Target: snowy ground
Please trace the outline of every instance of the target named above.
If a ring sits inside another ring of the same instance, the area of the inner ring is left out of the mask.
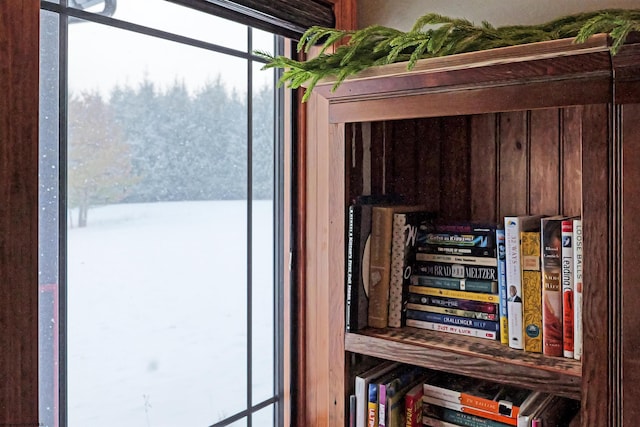
[[[68,238],[68,410],[70,427],[173,427],[206,426],[246,408],[247,334],[246,201],[113,205],[89,210],[89,227],[69,229]],[[270,202],[254,203],[253,298],[253,403],[259,402],[273,395],[272,244],[272,210]],[[271,426],[270,408],[262,421],[254,420],[254,425]]]

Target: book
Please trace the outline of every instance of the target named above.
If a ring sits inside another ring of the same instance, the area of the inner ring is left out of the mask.
[[[431,403],[429,400],[435,400],[425,395],[423,398],[423,425],[425,421],[425,417],[438,419],[465,427],[508,427],[514,425],[501,422],[469,413],[464,413],[448,407],[456,404],[436,399],[434,399],[443,405]]]
[[[405,414],[404,421],[405,419],[404,427],[422,427],[422,405],[423,387],[423,383],[419,382],[406,392],[404,399],[405,403]]]
[[[515,349],[524,349],[523,330],[522,289],[522,277],[520,235],[521,231],[535,231],[540,229],[540,223],[541,215],[521,215],[519,216],[508,216],[504,217],[505,245],[506,275],[508,297],[507,299],[509,346]]]
[[[451,254],[433,253],[418,252],[416,255],[416,261],[446,263],[470,265],[483,266],[497,267],[497,260],[495,257],[479,256],[472,256]]]
[[[499,321],[499,316],[495,314],[476,311],[465,310],[424,304],[409,303],[405,306],[407,310],[416,310],[442,314],[452,315],[474,319],[494,321]]]
[[[499,332],[499,321],[490,321],[470,318],[452,315],[435,313],[419,310],[415,310],[407,309],[407,320],[411,319],[429,322],[439,323],[445,325],[451,325],[485,330],[490,331]]]
[[[424,375],[425,371],[424,368],[407,365],[400,365],[376,380],[378,397],[377,401],[378,419],[378,426],[383,427],[388,426],[389,416],[389,399],[408,386],[413,385],[414,381]]]
[[[523,304],[523,329],[524,350],[529,352],[542,353],[542,285],[540,267],[540,231],[528,232],[521,232],[522,278]]]
[[[354,387],[356,398],[356,427],[363,427],[367,426],[368,412],[368,399],[369,383],[377,378],[398,367],[399,363],[388,361],[386,361],[356,376]]]
[[[574,359],[580,360],[582,356],[582,344],[583,340],[582,325],[582,304],[583,282],[583,244],[582,223],[582,219],[575,219],[573,224],[574,240],[574,266],[573,270],[574,280]]]
[[[521,406],[517,418],[517,427],[531,427],[532,421],[539,413],[541,407],[545,404],[546,400],[550,398],[549,394],[537,391],[533,391]]]
[[[503,345],[508,345],[509,341],[508,328],[507,290],[506,273],[505,242],[505,237],[504,228],[500,227],[496,229],[496,239],[498,264],[497,268],[498,276],[499,304],[500,326],[500,340]]]
[[[541,220],[541,246],[542,300],[543,308],[542,312],[543,324],[543,355],[563,357],[562,302],[561,267],[562,248],[561,243],[561,234],[562,216],[546,217]]]
[[[406,424],[406,416],[405,412],[406,408],[405,398],[408,392],[418,386],[421,387],[423,382],[429,375],[433,375],[433,371],[428,371],[422,368],[415,377],[401,385],[390,393],[387,396],[385,427],[404,427]]]
[[[499,294],[493,294],[462,291],[445,289],[422,286],[414,286],[413,285],[409,286],[409,293],[442,297],[463,299],[473,301],[485,302],[497,304],[499,303]]]
[[[527,400],[532,392],[522,388],[500,384],[489,381],[456,374],[444,373],[439,373],[424,383],[423,388],[424,395],[459,404],[463,406],[491,413],[509,418],[517,418],[521,407]]]
[[[562,261],[561,259],[562,283],[563,341],[563,356],[569,358],[574,358],[574,284],[573,269],[574,265],[573,242],[573,226],[574,218],[568,218],[562,221],[561,229],[562,243]]]
[[[517,418],[507,417],[503,415],[485,411],[463,405],[459,403],[450,401],[427,395],[423,395],[423,405],[430,404],[436,405],[440,407],[460,412],[465,415],[472,415],[484,420],[491,420],[506,426],[517,426]]]
[[[356,419],[356,397],[354,394],[350,395],[349,396],[349,427],[355,427]]]
[[[391,260],[391,268],[389,290],[388,327],[401,327],[403,322],[403,306],[406,304],[408,284],[412,271],[411,271],[415,258],[415,252],[418,230],[422,226],[431,222],[435,215],[433,213],[424,211],[418,211],[414,212],[398,212],[393,214]]]
[[[415,261],[416,262],[413,268],[413,273],[423,275],[443,277],[463,278],[468,279],[486,280],[497,281],[498,276],[497,271],[497,266],[479,266],[458,264],[431,262],[430,261],[424,262]]]
[[[409,293],[408,304],[417,304],[440,307],[474,311],[492,314],[498,314],[498,304],[473,301],[463,299],[443,297]]]
[[[498,281],[482,280],[431,276],[417,275],[412,275],[410,278],[411,285],[418,286],[426,286],[447,289],[461,290],[473,292],[498,293]]]
[[[378,384],[374,382],[371,382],[368,387],[368,398],[367,407],[368,411],[367,416],[367,427],[379,427],[378,396]]]
[[[371,234],[369,268],[369,293],[368,326],[376,328],[384,328],[388,326],[390,276],[393,218],[395,213],[423,210],[421,206],[392,205],[383,206],[373,206],[371,222]]]
[[[438,419],[431,417],[425,416],[424,413],[422,418],[423,422],[423,426],[434,427],[461,427],[461,425],[448,422]]]
[[[492,331],[485,330],[460,326],[443,324],[435,322],[417,320],[413,319],[406,319],[406,325],[408,326],[441,332],[453,333],[454,334],[466,336],[482,338],[484,339],[495,340],[499,338],[499,333]]]

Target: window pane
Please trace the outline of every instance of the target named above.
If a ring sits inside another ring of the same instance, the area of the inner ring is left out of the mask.
[[[274,413],[275,409],[274,405],[270,405],[253,414],[252,419],[252,423],[256,426],[270,426],[274,425]]]
[[[40,50],[40,106],[39,129],[39,406],[40,422],[46,427],[55,427],[59,411],[57,394],[59,387],[58,369],[59,331],[60,320],[58,315],[59,301],[59,258],[58,254],[59,230],[59,171],[58,163],[59,153],[59,140],[58,136],[59,122],[58,94],[59,88],[58,70],[59,56],[58,51],[59,19],[58,15],[50,12],[42,11],[40,25],[41,33]]]
[[[252,29],[252,50],[257,50],[270,53],[272,56],[274,53],[274,42],[275,36],[271,33],[256,29]]]
[[[274,262],[274,175],[274,98],[273,85],[259,84],[266,80],[265,75],[270,76],[273,82],[273,71],[259,71],[259,64],[255,64],[253,73],[254,79],[253,110],[252,114],[253,122],[253,198],[254,202],[253,221],[253,268],[252,272],[253,298],[253,378],[252,403],[257,404],[274,395],[274,352],[275,346],[274,303],[275,293]]]
[[[68,206],[68,404],[69,426],[207,425],[246,409],[247,391],[247,165],[246,62],[202,50],[91,23],[69,27],[69,55]]]
[[[117,6],[113,18],[134,23],[204,41],[245,52],[247,51],[247,26],[231,21],[175,4],[165,0],[117,0]],[[92,12],[100,13],[105,10],[105,0],[76,0],[77,7]]]

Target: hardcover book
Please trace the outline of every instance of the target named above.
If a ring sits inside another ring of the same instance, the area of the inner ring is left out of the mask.
[[[389,299],[393,219],[395,213],[408,212],[424,210],[422,206],[398,206],[374,206],[372,211],[369,271],[369,293],[368,326],[378,328],[384,328],[388,326],[389,310]]]
[[[404,419],[405,423],[400,425],[404,427],[422,427],[422,407],[423,385],[421,381],[408,391],[405,396],[405,415]]]
[[[356,409],[356,427],[366,427],[368,418],[368,397],[369,385],[371,381],[376,379],[399,366],[399,364],[394,362],[386,361],[379,365],[370,369],[363,373],[356,376],[355,381]]]
[[[575,219],[573,224],[574,240],[574,267],[573,271],[574,277],[574,359],[580,360],[582,356],[582,343],[583,339],[582,330],[582,310],[583,274],[583,244],[582,219]]]
[[[415,303],[408,303],[406,307],[407,310],[415,310],[428,312],[449,315],[458,316],[466,318],[493,321],[499,321],[499,315],[488,313],[477,311],[464,310],[452,308],[435,306],[436,305],[431,305]]]
[[[407,319],[411,319],[429,322],[439,323],[445,325],[451,325],[479,329],[486,330],[495,332],[499,332],[499,321],[490,321],[470,318],[452,315],[435,313],[424,311],[407,309]]]
[[[446,263],[432,262],[419,262],[417,261],[412,271],[416,274],[444,277],[483,280],[498,281],[497,266],[486,266],[470,265]]]
[[[474,292],[492,293],[493,294],[498,293],[498,284],[496,281],[467,279],[461,278],[453,278],[432,276],[414,275],[410,278],[411,285],[418,286],[425,286]]]
[[[427,402],[424,395],[423,398],[423,425],[425,422],[425,417],[437,419],[465,427],[509,427],[513,424],[508,424],[471,414],[464,413],[453,409]]]
[[[426,404],[434,405],[459,412],[467,416],[473,416],[484,421],[490,421],[499,423],[499,425],[508,426],[517,426],[517,418],[513,418],[494,413],[487,412],[463,405],[459,403],[444,400],[431,396],[423,395],[423,405],[428,405]]]
[[[508,326],[508,320],[507,297],[508,299],[506,276],[505,240],[504,228],[498,228],[496,231],[497,256],[498,262],[498,285],[500,300],[499,304],[500,324],[500,340],[503,345],[508,345],[509,341]]]
[[[485,339],[494,340],[499,339],[499,333],[481,329],[444,324],[433,322],[411,319],[407,319],[406,322],[407,326],[441,332],[451,333],[459,335],[474,337]]]
[[[410,293],[449,298],[455,298],[473,301],[493,303],[495,304],[499,303],[499,294],[493,294],[473,292],[453,290],[429,287],[425,286],[415,286],[411,285],[409,288]]]
[[[522,269],[523,309],[523,325],[524,329],[523,334],[525,351],[540,353],[542,352],[542,287],[540,267],[540,232],[521,232]]]
[[[540,229],[540,220],[543,215],[523,215],[519,216],[508,216],[504,217],[506,270],[507,290],[508,295],[507,300],[509,343],[510,347],[516,349],[524,349],[523,330],[522,285],[522,275],[520,235],[522,231],[536,231]]]
[[[495,303],[487,303],[454,298],[450,298],[433,296],[410,293],[408,301],[409,304],[417,304],[440,307],[481,312],[496,315],[498,312],[498,305]]]
[[[543,320],[543,354],[550,356],[563,357],[562,302],[562,285],[561,281],[562,267],[562,259],[561,229],[563,217],[557,216],[542,219],[541,240],[542,247],[541,252],[541,257]]]
[[[517,418],[521,408],[533,392],[522,388],[498,384],[493,382],[450,373],[440,373],[424,383],[423,392],[425,396],[431,396],[446,401],[509,418]]]
[[[389,305],[388,326],[393,327],[401,327],[403,323],[403,306],[405,305],[408,294],[408,284],[412,273],[412,269],[415,259],[415,252],[418,229],[422,226],[428,225],[433,219],[435,215],[431,212],[420,211],[416,212],[399,212],[394,214],[393,219],[391,258],[391,272],[389,290]]]
[[[574,278],[573,274],[574,262],[574,249],[573,237],[574,233],[573,228],[574,218],[569,218],[562,221],[561,231],[562,235],[562,280],[563,312],[563,356],[569,358],[574,358]]]

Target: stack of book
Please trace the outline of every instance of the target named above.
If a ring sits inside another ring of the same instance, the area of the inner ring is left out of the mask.
[[[468,222],[444,222],[438,221],[422,227],[418,232],[415,260],[409,285],[406,309],[406,325],[408,326],[496,340],[500,336],[498,278],[498,269],[496,235],[497,225]]]

